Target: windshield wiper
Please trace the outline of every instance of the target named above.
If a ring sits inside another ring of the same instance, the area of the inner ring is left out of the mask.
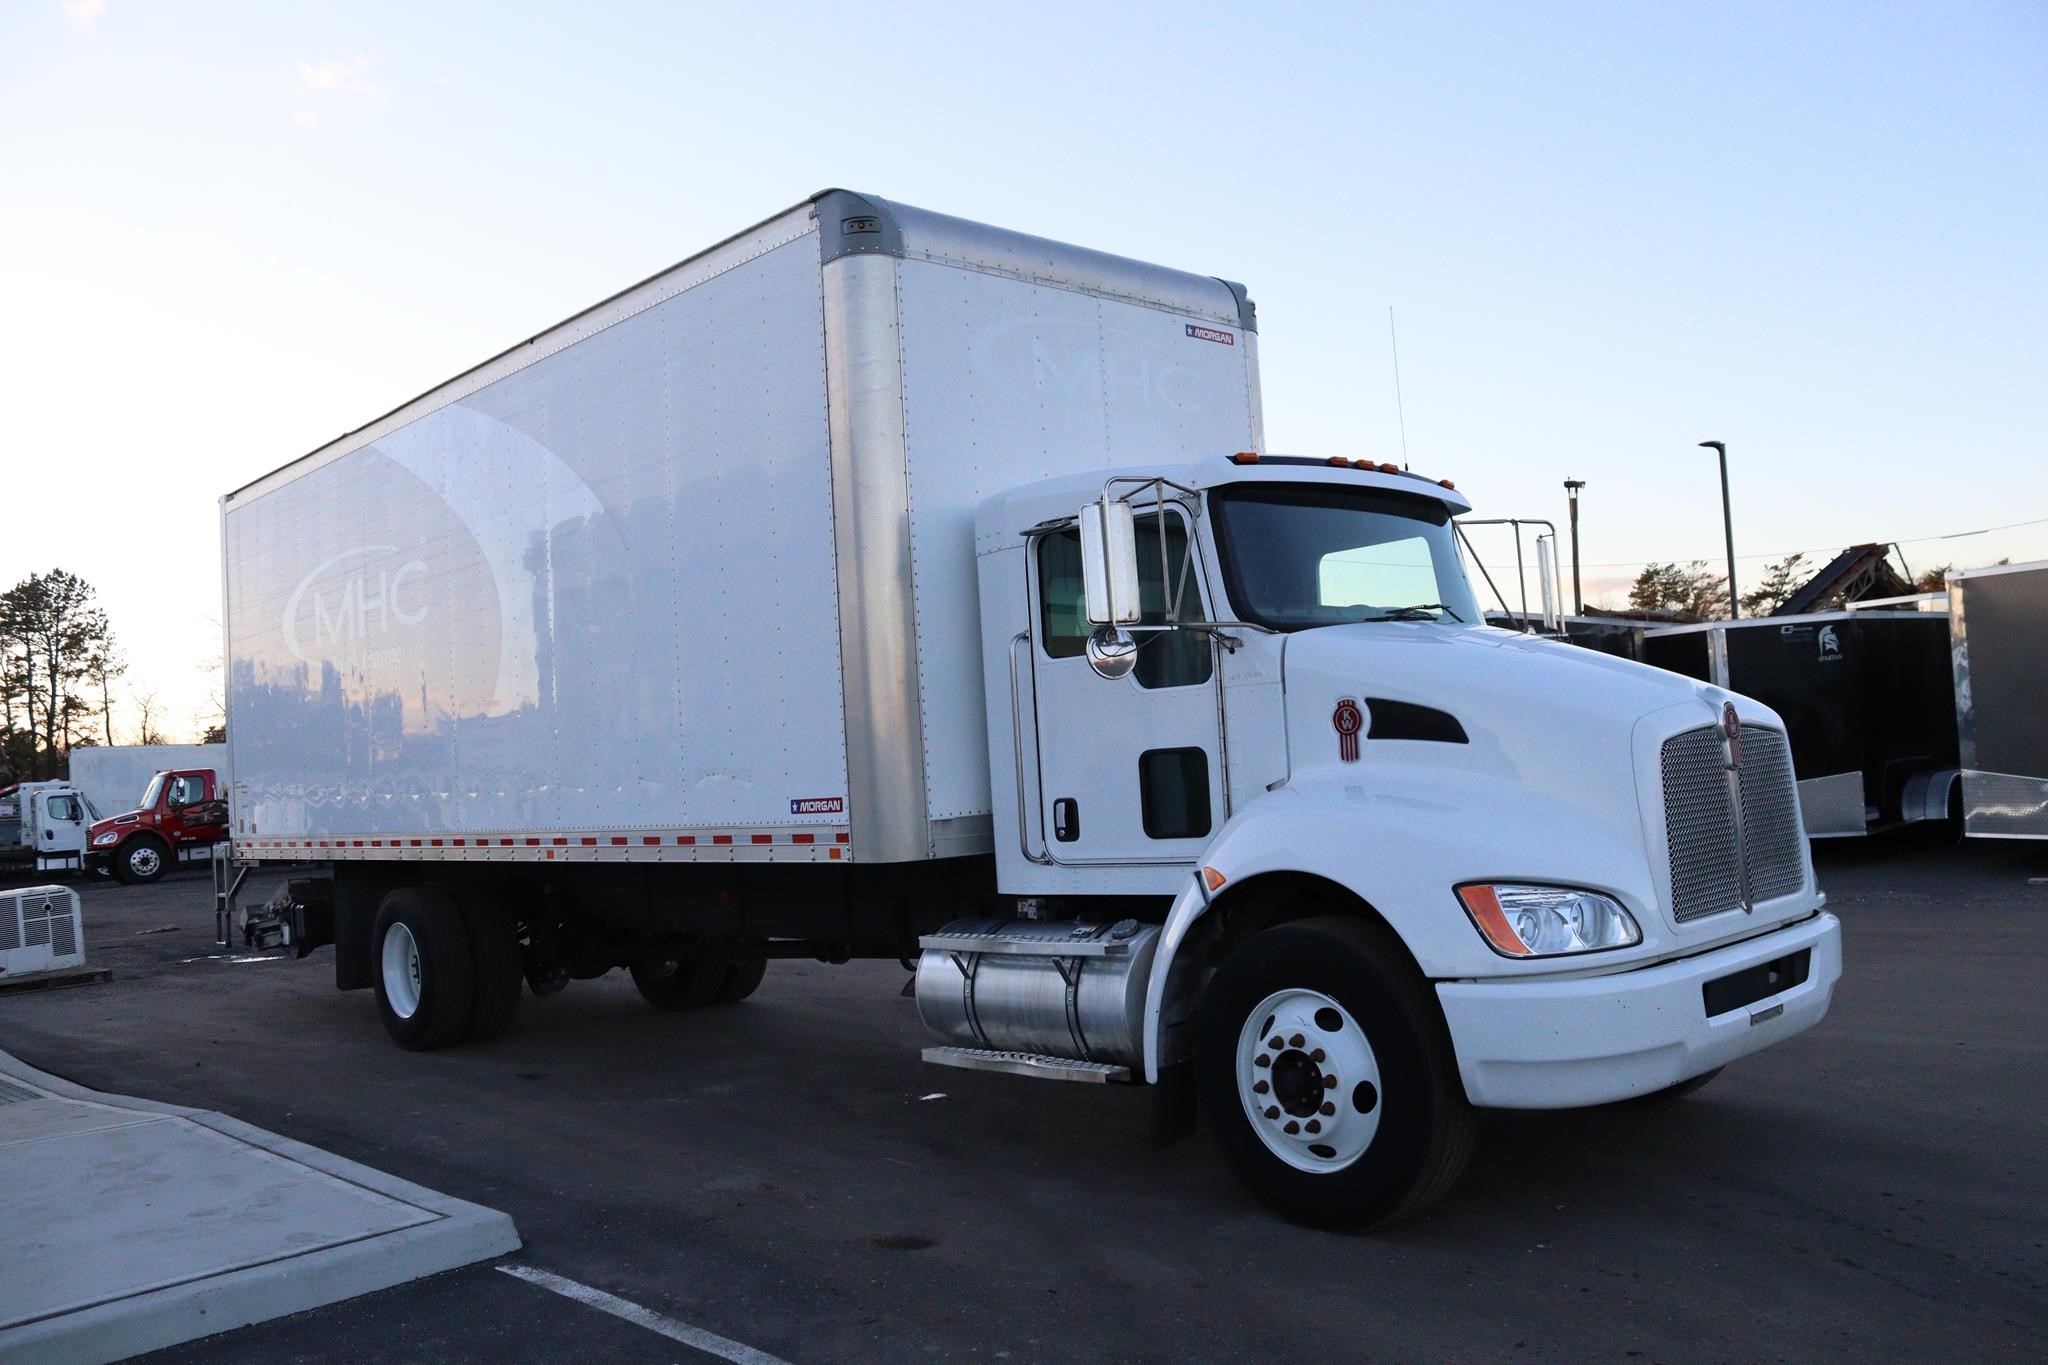
[[[1440,611],[1458,623],[1463,624],[1462,617],[1443,603],[1428,603],[1386,609],[1382,614],[1360,618],[1361,622],[1436,620],[1431,611]]]

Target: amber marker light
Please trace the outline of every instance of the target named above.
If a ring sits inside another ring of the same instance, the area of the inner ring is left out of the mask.
[[[1201,871],[1203,881],[1208,891],[1212,894],[1222,888],[1226,883],[1227,879],[1224,874],[1212,867],[1204,866]]]
[[[1260,457],[1256,451],[1241,451],[1233,454],[1229,457],[1232,463],[1239,465],[1253,465],[1259,463]]]
[[[1532,955],[1531,951],[1510,926],[1502,910],[1496,893],[1489,884],[1458,886],[1456,893],[1476,927],[1494,949],[1506,956],[1524,958]]]

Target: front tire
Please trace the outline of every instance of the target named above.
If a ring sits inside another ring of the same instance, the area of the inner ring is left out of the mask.
[[[1201,1003],[1195,1063],[1201,1108],[1229,1166],[1259,1197],[1292,1220],[1321,1227],[1368,1227],[1420,1208],[1451,1187],[1470,1155],[1473,1125],[1436,1003],[1388,930],[1350,918],[1334,916],[1287,923],[1257,934],[1237,948],[1218,969]]]
[[[133,838],[117,851],[113,860],[113,868],[116,878],[126,884],[147,884],[160,880],[169,866],[169,852],[159,839],[148,836]]]
[[[429,888],[404,888],[390,892],[382,901],[372,938],[372,975],[382,1018],[393,1040],[408,1050],[430,1050],[456,1043],[469,1028],[474,997],[474,972],[468,935],[461,910],[447,895]]]

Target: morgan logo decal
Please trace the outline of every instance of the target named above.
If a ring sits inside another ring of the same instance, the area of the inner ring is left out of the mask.
[[[1234,347],[1234,334],[1224,330],[1191,324],[1185,324],[1185,334],[1190,338],[1203,340]]]
[[[1339,738],[1339,758],[1345,762],[1356,762],[1360,754],[1358,735],[1363,727],[1364,717],[1359,704],[1354,698],[1345,697],[1338,702],[1332,717],[1332,724]]]
[[[845,807],[844,797],[830,797],[828,798],[798,798],[790,800],[790,814],[795,815],[843,814]]]

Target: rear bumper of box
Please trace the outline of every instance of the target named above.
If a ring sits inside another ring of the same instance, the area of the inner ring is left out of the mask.
[[[1546,1109],[1600,1104],[1655,1092],[1793,1036],[1824,1017],[1841,970],[1840,921],[1824,913],[1780,930],[1698,956],[1615,975],[1560,981],[1445,982],[1437,986],[1468,1099],[1477,1106]],[[1801,953],[1808,953],[1805,980],[1720,1013],[1707,1014],[1706,984]]]

